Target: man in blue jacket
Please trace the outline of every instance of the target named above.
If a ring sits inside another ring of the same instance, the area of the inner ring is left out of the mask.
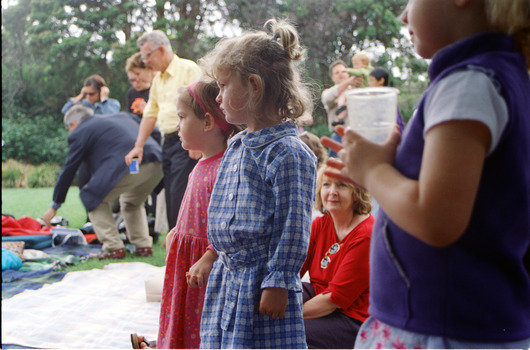
[[[121,211],[131,243],[135,245],[137,256],[152,256],[152,239],[149,234],[144,202],[162,178],[161,149],[155,140],[149,137],[144,148],[144,157],[138,173],[131,174],[123,159],[134,145],[140,125],[127,113],[119,113],[104,115],[93,115],[92,109],[77,104],[64,115],[64,123],[69,132],[69,153],[55,185],[52,204],[42,218],[49,227],[50,222],[65,199],[68,190],[80,165],[84,163],[90,174],[90,179],[80,191],[80,196],[99,240],[103,246],[97,258],[125,258],[125,250],[113,217],[109,203],[119,198]]]

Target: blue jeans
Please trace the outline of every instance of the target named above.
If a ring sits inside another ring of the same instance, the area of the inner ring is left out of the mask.
[[[333,132],[331,136],[331,139],[337,142],[341,142],[342,138],[338,133],[334,132]],[[329,157],[331,157],[338,158],[337,152],[336,154],[332,149],[329,149]]]

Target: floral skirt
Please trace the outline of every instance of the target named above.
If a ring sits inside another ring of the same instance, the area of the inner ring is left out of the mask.
[[[200,342],[200,325],[206,287],[200,288],[189,288],[186,279],[186,273],[193,264],[202,257],[208,246],[207,238],[176,232],[169,248],[169,252],[166,261],[166,265],[159,323],[159,330],[157,342],[157,349],[170,349],[183,348],[188,349],[199,348]]]
[[[480,343],[458,340],[441,336],[437,336],[411,332],[388,325],[370,316],[362,325],[357,337],[355,344],[355,348],[362,349],[461,349],[474,349],[472,348],[487,349],[501,348],[510,349],[526,349],[530,348],[530,338],[519,341],[499,343]]]

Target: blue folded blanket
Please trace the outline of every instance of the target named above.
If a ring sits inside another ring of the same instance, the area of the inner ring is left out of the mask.
[[[25,241],[24,249],[38,249],[40,250],[52,246],[52,235],[28,235],[26,236],[2,236],[2,241]]]

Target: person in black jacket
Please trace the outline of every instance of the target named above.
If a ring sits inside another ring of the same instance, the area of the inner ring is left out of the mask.
[[[141,57],[141,53],[137,52],[127,59],[125,69],[129,80],[132,86],[129,89],[127,93],[127,103],[128,111],[137,115],[141,118],[143,115],[143,110],[148,100],[151,83],[156,72],[145,65]]]
[[[44,215],[43,219],[48,226],[60,206],[64,201],[68,190],[80,165],[85,163],[90,173],[90,179],[80,191],[81,200],[86,208],[98,239],[103,245],[99,258],[125,258],[125,250],[114,221],[109,203],[119,198],[121,210],[130,239],[136,248],[136,254],[142,256],[152,255],[152,239],[149,234],[144,202],[162,178],[161,148],[153,138],[149,137],[144,148],[144,157],[138,173],[131,174],[123,159],[136,141],[139,125],[128,113],[118,113],[106,115],[94,115],[91,109],[81,105],[75,105],[65,114],[64,123],[69,132],[69,152],[60,174],[56,182],[51,206]]]

